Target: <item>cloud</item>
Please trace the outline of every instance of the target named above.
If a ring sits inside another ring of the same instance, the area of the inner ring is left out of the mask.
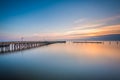
[[[77,24],[72,25],[72,29],[76,30],[79,29],[83,29],[81,30],[88,29],[93,29],[98,28],[106,26],[104,25],[111,25],[110,22],[112,23],[114,21],[120,19],[120,15],[116,15],[118,16],[114,16],[102,19],[97,20],[93,20],[87,21],[88,20],[83,18],[83,20],[81,18],[80,21],[82,20],[83,22],[82,23],[80,22],[79,21],[78,19]],[[79,22],[80,24],[78,24]],[[109,24],[108,23],[109,21]]]
[[[106,26],[99,28],[95,29],[81,30],[70,31],[69,34],[70,35],[78,37],[76,38],[86,37],[93,36],[97,36],[109,34],[120,34],[120,24],[116,25]]]
[[[79,19],[73,22],[75,23],[71,28],[71,29],[65,32],[64,35],[65,36],[67,37],[65,38],[80,38],[92,36],[102,35],[111,34],[120,34],[120,24],[107,24],[108,22],[112,22],[116,20],[120,19],[120,16],[118,15],[116,16],[110,17],[102,19],[96,20],[92,21],[94,20],[88,21],[86,20],[88,19],[81,18],[83,19]]]
[[[106,24],[102,23],[88,23],[90,24],[86,24],[80,25],[78,26],[73,28],[74,30],[81,29],[79,30],[91,29],[100,27]]]
[[[94,36],[104,35],[111,34],[120,34],[120,24],[116,24],[110,25],[112,24],[107,24],[105,23],[110,22],[120,19],[120,16],[115,16],[111,17],[103,19],[91,21],[86,20],[88,19],[82,18],[77,20],[73,22],[72,28],[71,26],[68,30],[67,30],[63,32],[59,32],[47,33],[32,33],[34,34],[27,36],[29,35],[23,36],[24,38],[24,40],[39,40],[43,41],[48,40],[54,40],[69,39],[73,39],[82,38]],[[22,35],[16,35],[4,34],[0,34],[0,40],[20,40],[20,39]]]
[[[120,19],[120,15],[115,15],[117,16],[114,16],[102,19],[95,21],[98,22],[107,22],[115,20]]]
[[[75,24],[80,23],[86,20],[85,18],[82,18],[74,21]]]
[[[76,23],[75,25],[79,23],[83,23],[85,24],[79,24],[79,26],[75,26],[71,28],[70,26],[70,29],[63,32],[59,32],[47,33],[36,33],[31,36],[26,36],[26,38],[24,39],[29,40],[44,40],[42,41],[49,40],[56,40],[67,39],[71,39],[84,38],[94,36],[104,35],[111,34],[120,34],[120,24],[115,24],[113,25],[109,24],[111,25],[106,25],[107,22],[115,20],[119,18],[119,16],[114,16],[116,17],[112,17],[104,19],[94,21],[85,23],[85,21],[87,20],[83,19],[78,20],[74,23]]]

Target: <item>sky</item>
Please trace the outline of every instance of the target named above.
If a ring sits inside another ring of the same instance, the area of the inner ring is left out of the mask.
[[[24,40],[53,40],[78,39],[97,36],[103,35],[116,34],[120,34],[120,4],[120,0],[0,0],[0,41],[11,40],[21,40],[21,36],[22,38],[23,36]]]

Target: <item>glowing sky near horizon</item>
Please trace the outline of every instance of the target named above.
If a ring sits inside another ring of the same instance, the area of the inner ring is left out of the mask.
[[[111,34],[120,34],[120,4],[119,6],[120,1],[118,0],[0,0],[0,40],[21,40],[19,39],[23,36],[25,40],[51,40],[70,39],[76,39],[95,36]]]

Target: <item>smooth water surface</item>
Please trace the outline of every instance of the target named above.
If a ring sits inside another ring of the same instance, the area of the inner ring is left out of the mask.
[[[120,80],[120,41],[119,43],[113,42],[105,42],[101,44],[93,43],[74,43],[68,42],[66,43],[61,43],[53,44],[32,49],[16,52],[10,53],[6,53],[0,54],[0,78],[2,79],[6,79],[10,80],[14,79],[25,80],[70,80],[89,79],[95,80],[102,79],[111,79]]]

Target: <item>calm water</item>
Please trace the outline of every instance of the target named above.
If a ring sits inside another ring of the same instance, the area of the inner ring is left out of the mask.
[[[101,79],[101,80],[105,79],[109,80],[108,79],[120,80],[120,41],[119,43],[113,42],[112,43],[106,42],[104,44],[100,44],[92,43],[93,44],[87,43],[74,43],[68,42],[66,43],[56,44],[52,44],[50,45],[37,48],[28,50],[11,53],[8,53],[0,54],[0,80],[2,79],[6,79],[11,80],[9,79],[29,80],[81,80],[79,79],[85,80],[83,79],[96,80]]]

